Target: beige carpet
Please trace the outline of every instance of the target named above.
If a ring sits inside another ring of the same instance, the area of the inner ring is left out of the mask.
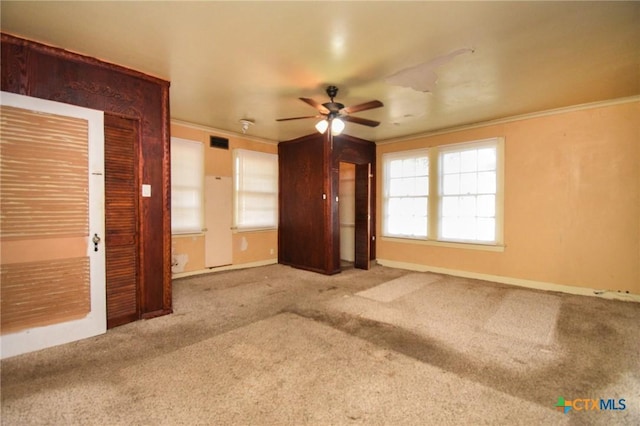
[[[377,266],[370,271],[349,270],[331,278],[276,265],[178,280],[174,284],[176,314],[120,327],[98,337],[2,361],[2,424],[104,425],[199,424],[275,425],[392,424],[640,424],[640,330],[640,304],[531,291],[502,285],[431,274],[419,274]],[[558,398],[626,398],[628,408],[622,411],[560,413],[554,406]]]

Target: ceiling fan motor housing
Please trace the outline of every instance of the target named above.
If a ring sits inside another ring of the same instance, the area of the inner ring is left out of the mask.
[[[338,89],[336,86],[330,85],[332,86],[328,86],[326,90],[327,95],[330,97],[331,101],[333,101],[333,98],[337,95],[338,91]]]
[[[338,88],[332,85],[327,87],[326,92],[330,98],[330,102],[322,104],[329,111],[328,118],[330,120],[338,116],[340,111],[344,108],[344,105],[333,101],[334,97],[338,94]]]

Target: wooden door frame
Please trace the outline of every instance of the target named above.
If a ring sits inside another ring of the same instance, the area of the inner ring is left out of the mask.
[[[361,205],[360,210],[368,210],[368,220],[358,222],[357,218],[355,227],[356,241],[358,237],[358,232],[365,232],[370,245],[366,250],[368,254],[368,261],[364,269],[368,269],[371,260],[375,259],[375,178],[374,171],[376,166],[375,149],[375,144],[371,141],[364,140],[347,135],[340,135],[332,138],[330,145],[332,154],[330,163],[331,167],[331,206],[332,204],[330,221],[332,232],[332,245],[333,251],[329,257],[333,261],[334,273],[340,271],[340,235],[339,213],[337,204],[335,200],[338,194],[339,182],[339,168],[340,162],[356,164],[356,181],[355,194],[363,182],[358,183],[358,169],[365,165],[369,168],[368,180],[369,188],[365,206]],[[358,205],[355,210],[358,211]]]

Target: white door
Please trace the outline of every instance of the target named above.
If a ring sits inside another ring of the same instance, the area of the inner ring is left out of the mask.
[[[0,198],[2,205],[0,227],[0,270],[2,335],[0,339],[1,357],[4,358],[93,336],[106,332],[105,256],[104,247],[104,135],[103,112],[50,101],[2,92],[0,98]]]
[[[214,267],[232,264],[232,233],[231,229],[232,223],[232,177],[206,176],[205,181],[205,267],[209,268]]]

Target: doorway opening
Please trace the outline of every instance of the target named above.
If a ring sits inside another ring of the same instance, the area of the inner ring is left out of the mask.
[[[355,259],[355,195],[356,167],[354,163],[340,162],[339,165],[339,190],[338,188],[339,204],[340,244],[340,261],[342,270],[353,268]]]

